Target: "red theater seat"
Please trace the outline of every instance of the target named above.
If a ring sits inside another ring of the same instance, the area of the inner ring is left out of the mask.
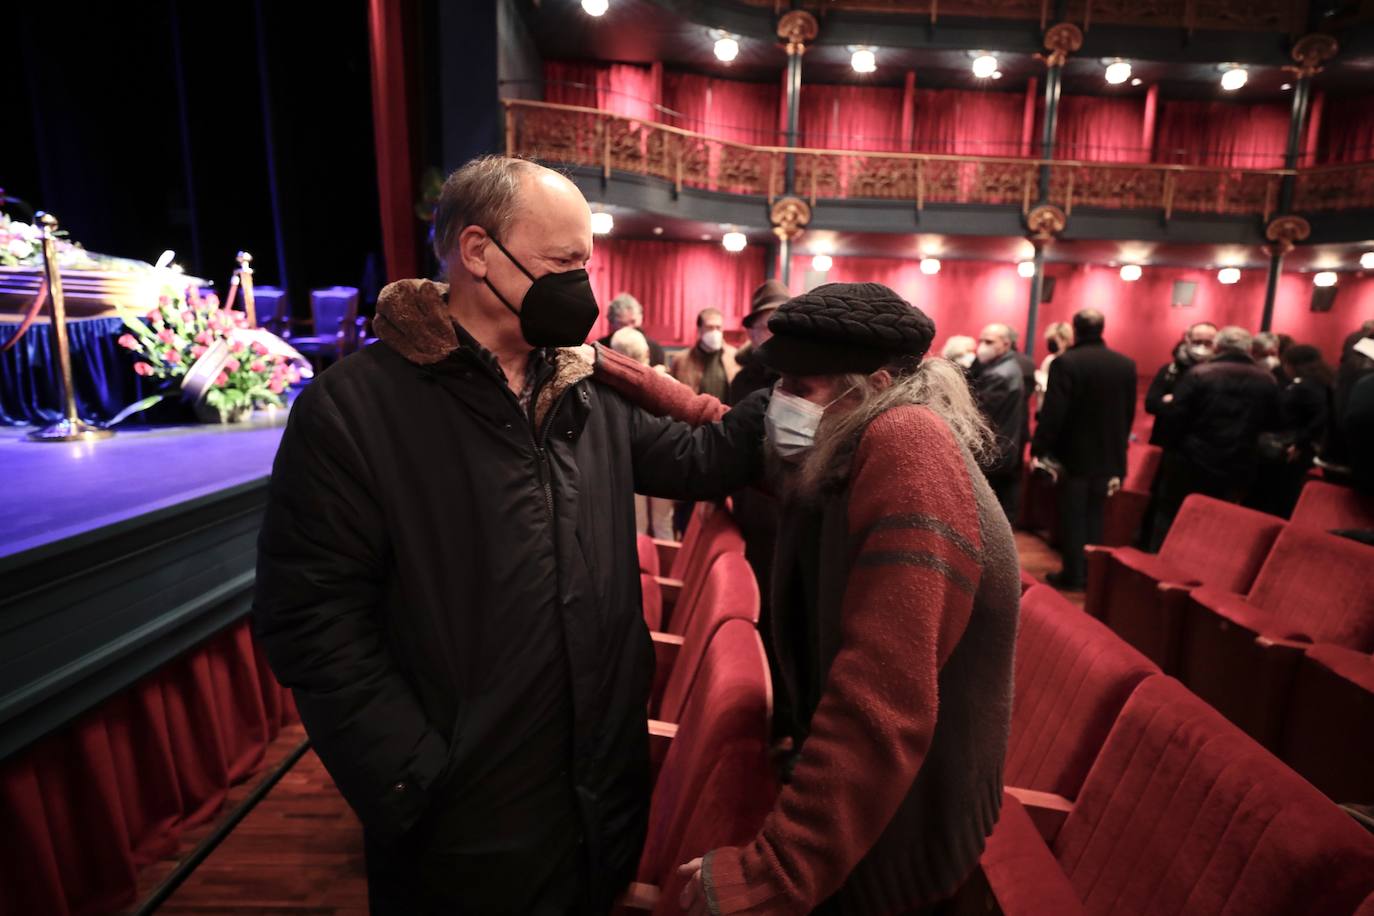
[[[1023,596],[1028,590],[1042,583],[1023,568],[1019,569],[1021,590]]]
[[[703,525],[700,537],[692,547],[692,554],[688,560],[680,588],[664,590],[663,599],[663,631],[681,636],[685,634],[696,611],[701,605],[701,594],[708,574],[719,556],[732,553],[742,556],[744,552],[744,542],[740,531],[728,512],[716,508]]]
[[[755,626],[759,620],[760,596],[752,569],[741,553],[726,553],[716,559],[707,575],[700,593],[697,609],[691,616],[687,631],[680,638],[667,634],[654,633],[656,660],[655,683],[663,689],[654,691],[656,702],[649,711],[654,718],[669,722],[678,722],[696,681],[709,645],[723,624],[728,620],[741,619]]]
[[[1184,502],[1158,554],[1148,554],[1130,547],[1088,549],[1088,584],[1085,609],[1170,673],[1175,673],[1185,595],[1180,588],[1159,588],[1164,582],[1179,586],[1209,585],[1230,592],[1248,591],[1285,522],[1279,518],[1205,496],[1192,494]]]
[[[1345,803],[1374,804],[1374,656],[1342,647],[1322,644],[1309,647],[1298,663],[1283,720],[1280,757],[1335,801]]]
[[[1307,643],[1328,643],[1366,653],[1374,650],[1374,590],[1369,583],[1370,570],[1374,570],[1374,548],[1337,536],[1291,524],[1278,537],[1251,590],[1243,596],[1208,586],[1193,590],[1187,600],[1179,668],[1181,678],[1194,691],[1267,746],[1276,747],[1283,712],[1295,668]]]
[[[748,621],[728,620],[720,627],[705,654],[696,686],[669,747],[651,799],[648,836],[638,872],[641,885],[633,886],[626,900],[637,907],[675,914],[682,880],[676,874],[677,866],[720,846],[744,844],[756,834],[773,803],[775,792],[768,756],[772,697],[766,658],[756,630]]]
[[[1310,479],[1304,486],[1291,518],[1292,524],[1328,531],[1340,529],[1374,529],[1374,499],[1360,494],[1351,488]]]
[[[661,567],[658,547],[655,539],[646,534],[637,534],[637,547],[639,568],[641,572],[654,576],[659,575]]]
[[[1003,780],[1009,785],[1059,794],[1071,798],[1076,796],[1115,719],[1137,684],[1160,669],[1096,620],[1089,617],[1048,586],[1040,585],[1029,590],[1022,599],[1016,650],[1013,712]]]
[[[1048,843],[1030,829],[1015,803],[1006,809],[983,854],[983,869],[995,901],[1007,915],[1085,913],[1118,916],[1209,916],[1213,914],[1350,914],[1374,889],[1374,839],[1309,785],[1169,677],[1152,676],[1140,684],[1127,703],[1058,832]]]
[[[1127,452],[1127,472],[1122,481],[1121,489],[1106,502],[1104,518],[1103,543],[1108,546],[1121,546],[1130,544],[1134,541],[1151,499],[1151,490],[1162,459],[1162,450],[1158,446],[1131,444]]]
[[[641,585],[643,617],[648,628],[653,632],[662,628],[662,595],[656,576],[641,571],[640,577]]]

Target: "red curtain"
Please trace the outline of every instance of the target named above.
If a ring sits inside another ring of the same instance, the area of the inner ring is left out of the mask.
[[[1327,96],[1321,127],[1318,161],[1322,163],[1339,163],[1374,161],[1374,97]]]
[[[1047,273],[1056,280],[1053,302],[1042,304],[1037,318],[1038,336],[1050,322],[1071,320],[1073,313],[1088,306],[1101,309],[1107,318],[1106,337],[1112,347],[1135,359],[1142,374],[1151,374],[1166,361],[1185,327],[1202,320],[1257,329],[1262,315],[1266,274],[1263,269],[1244,270],[1239,284],[1220,285],[1214,271],[1185,268],[1146,267],[1140,281],[1122,282],[1117,268],[1051,264]],[[994,262],[945,260],[938,275],[924,276],[915,260],[835,257],[824,282],[877,281],[893,288],[936,320],[936,349],[952,334],[975,336],[990,322],[1006,322],[1024,334],[1030,281],[1019,277],[1013,265]],[[1343,274],[1332,312],[1310,312],[1312,286],[1309,274],[1287,273],[1281,276],[1275,308],[1274,330],[1319,347],[1329,362],[1338,360],[1341,341],[1374,311],[1374,278]],[[1187,279],[1198,284],[1192,307],[1172,307],[1173,282]],[[811,258],[799,256],[793,259],[793,292],[801,292]],[[1037,358],[1044,358],[1043,340],[1036,340]]]
[[[903,90],[898,88],[855,85],[808,84],[803,82],[799,103],[799,145],[804,147],[872,151],[899,151],[907,148],[907,140],[902,133],[904,121]]]
[[[915,91],[912,149],[919,152],[966,155],[1017,156],[1021,154],[1021,139],[1025,97],[1021,93],[966,90],[919,90]]]
[[[376,153],[384,256],[388,278],[392,280],[417,276],[419,272],[413,205],[415,200],[407,107],[408,98],[403,0],[369,0],[369,40],[374,139]]]
[[[1145,99],[1126,98],[1122,99],[1066,95],[1061,97],[1055,145],[1055,158],[1108,162],[1147,162],[1151,151],[1141,147],[1141,140],[1145,109]]]
[[[633,294],[644,306],[644,331],[663,344],[687,343],[694,339],[696,314],[705,307],[720,308],[724,314],[726,329],[738,328],[747,311],[753,290],[764,281],[765,250],[755,244],[738,253],[726,252],[719,241],[701,242],[606,240],[597,242],[588,270],[603,313],[592,334],[593,338],[606,334],[605,309],[612,298],[623,291]]]
[[[1283,166],[1289,123],[1289,108],[1281,104],[1248,104],[1229,102],[1175,101],[1160,102],[1154,161],[1159,162],[1241,168],[1279,168]]]
[[[777,126],[781,87],[772,83],[756,83],[712,78],[688,73],[665,73],[664,78],[663,105],[678,116],[665,114],[666,122],[682,128],[733,142],[757,145],[780,145]]]
[[[138,870],[173,851],[182,830],[210,820],[223,804],[229,786],[248,778],[261,764],[267,747],[285,725],[297,720],[293,700],[276,682],[252,639],[246,619],[0,765],[0,840],[6,852],[0,859],[0,913],[69,914],[119,911],[134,902]]]
[[[660,100],[660,69],[647,65],[595,62],[546,61],[544,66],[545,78],[545,100],[554,103],[576,105],[609,111],[622,116],[649,121],[661,120],[657,111]]]

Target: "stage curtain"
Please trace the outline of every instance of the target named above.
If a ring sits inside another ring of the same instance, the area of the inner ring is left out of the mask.
[[[0,859],[0,913],[60,914],[117,912],[134,902],[138,870],[172,852],[183,829],[204,823],[218,813],[230,785],[248,778],[261,764],[265,750],[284,725],[297,721],[293,699],[272,677],[245,619],[0,766],[0,839],[6,852]]]
[[[1326,100],[1317,160],[1322,164],[1335,163],[1364,162],[1374,160],[1374,97],[1328,96]]]
[[[907,148],[907,139],[902,134],[903,120],[903,90],[899,88],[856,85],[811,84],[803,82],[799,104],[799,143],[802,147],[875,151],[900,151]]]
[[[1215,166],[1233,168],[1279,168],[1283,166],[1289,122],[1289,108],[1281,104],[1249,104],[1220,101],[1161,101],[1155,147],[1155,162]]]
[[[1151,151],[1140,147],[1145,104],[1143,98],[1107,98],[1065,95],[1061,97],[1055,144],[1055,158],[1107,162],[1148,162]]]
[[[1014,92],[963,90],[918,90],[914,94],[913,138],[911,148],[919,152],[962,155],[1017,156],[1021,151],[1021,137],[1025,98],[1022,93]]]
[[[724,313],[726,330],[739,328],[754,289],[764,281],[764,247],[752,244],[740,253],[726,252],[718,240],[707,242],[614,240],[598,240],[588,270],[603,313],[591,335],[594,339],[606,333],[605,309],[612,298],[623,291],[633,294],[644,306],[644,331],[662,344],[688,343],[694,340],[696,314],[705,307],[717,307]]]
[[[649,121],[659,120],[657,109],[660,93],[655,69],[647,65],[589,62],[545,61],[545,101],[596,108],[626,117]]]
[[[663,104],[669,111],[662,116],[666,123],[716,138],[751,145],[778,145],[777,116],[779,106],[780,90],[776,84],[717,79],[694,74],[671,72],[664,74]]]
[[[372,106],[384,255],[388,278],[392,280],[419,275],[416,239],[415,199],[408,118],[407,60],[405,34],[404,0],[368,0]]]

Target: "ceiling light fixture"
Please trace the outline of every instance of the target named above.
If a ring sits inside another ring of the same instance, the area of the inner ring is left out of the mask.
[[[610,212],[600,211],[591,213],[591,227],[594,234],[601,235],[609,234],[612,230],[614,225],[614,220],[613,216]]]
[[[656,226],[652,229],[654,235],[662,235],[664,232],[664,228],[661,226]]]
[[[1107,83],[1115,85],[1124,83],[1131,78],[1132,70],[1131,64],[1125,60],[1116,59],[1108,63],[1105,70],[1105,79]]]
[[[1134,264],[1126,264],[1121,267],[1119,274],[1122,280],[1128,282],[1133,282],[1140,279],[1143,272],[1141,266]]]
[[[812,267],[815,272],[825,273],[830,271],[833,265],[833,258],[828,254],[816,254],[812,260]]]
[[[1313,282],[1315,286],[1324,288],[1335,286],[1337,282],[1338,278],[1336,273],[1332,271],[1321,271],[1313,275]]]
[[[609,5],[608,0],[581,0],[581,5],[585,13],[593,17],[600,17],[607,12]]]
[[[718,60],[728,63],[736,59],[739,52],[739,43],[737,37],[723,30],[713,29],[709,33],[714,42],[714,54]]]
[[[1223,71],[1221,79],[1221,88],[1226,91],[1235,91],[1245,86],[1248,80],[1248,72],[1245,68],[1233,65],[1223,65]]]
[[[1033,277],[1035,272],[1035,265],[1033,260],[1023,260],[1017,264],[1017,272],[1020,277],[1029,279]]]
[[[1291,83],[1283,83],[1280,87],[1281,91],[1288,91],[1293,88]]]
[[[941,263],[938,259],[927,257],[920,260],[919,265],[921,272],[926,275],[935,275],[941,270]]]
[[[1130,81],[1130,85],[1134,87],[1140,86],[1142,84],[1142,80],[1138,77],[1133,77]]]
[[[873,73],[876,69],[876,48],[864,46],[851,46],[851,66],[856,73]]]
[[[999,72],[998,61],[996,57],[985,52],[977,52],[972,63],[972,71],[974,76],[981,79],[993,77]]]
[[[736,231],[726,232],[722,237],[722,245],[728,251],[734,253],[741,251],[747,246],[747,238],[742,232]]]
[[[1374,270],[1374,251],[1362,253],[1359,261],[1360,267],[1366,270]]]
[[[1241,277],[1241,272],[1239,268],[1233,267],[1225,267],[1218,271],[1217,278],[1218,282],[1225,285],[1231,285],[1237,283]]]

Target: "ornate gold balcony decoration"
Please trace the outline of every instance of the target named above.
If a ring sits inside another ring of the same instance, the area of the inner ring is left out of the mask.
[[[1300,78],[1310,77],[1322,71],[1322,64],[1336,55],[1339,49],[1336,39],[1326,34],[1314,33],[1305,36],[1296,42],[1290,53],[1297,65],[1282,68]]]
[[[805,53],[807,43],[815,40],[819,32],[819,25],[814,15],[804,10],[792,10],[783,15],[778,22],[777,31],[778,37],[786,41],[786,50],[789,55]]]
[[[782,192],[787,154],[795,155],[795,193],[813,208],[821,200],[866,199],[910,202],[918,211],[928,205],[967,204],[1018,206],[1027,214],[1038,194],[1038,169],[1050,168],[1050,202],[1070,216],[1075,207],[1161,211],[1166,219],[1178,213],[1256,216],[1268,221],[1276,212],[1282,178],[1295,174],[1294,211],[1323,212],[1374,207],[1374,163],[1328,166],[1293,171],[1086,161],[756,146],[725,141],[673,127],[588,108],[507,99],[507,153],[559,165],[599,168],[607,179],[614,171],[669,181],[678,192],[687,187],[762,197],[771,204]]]
[[[1270,255],[1284,256],[1294,248],[1296,243],[1307,239],[1311,233],[1311,227],[1307,220],[1299,216],[1285,215],[1275,219],[1266,226],[1266,237],[1272,243],[1266,247]]]
[[[1051,27],[1044,35],[1044,46],[1049,53],[1041,56],[1048,67],[1062,67],[1069,55],[1079,50],[1082,46],[1084,38],[1082,30],[1072,23],[1062,22]]]
[[[1029,212],[1026,217],[1026,224],[1033,242],[1041,244],[1048,242],[1063,231],[1067,224],[1067,214],[1052,204],[1041,204]]]
[[[811,208],[801,199],[789,196],[774,202],[770,212],[770,219],[774,233],[780,240],[791,241],[800,236],[810,221],[812,213]]]

